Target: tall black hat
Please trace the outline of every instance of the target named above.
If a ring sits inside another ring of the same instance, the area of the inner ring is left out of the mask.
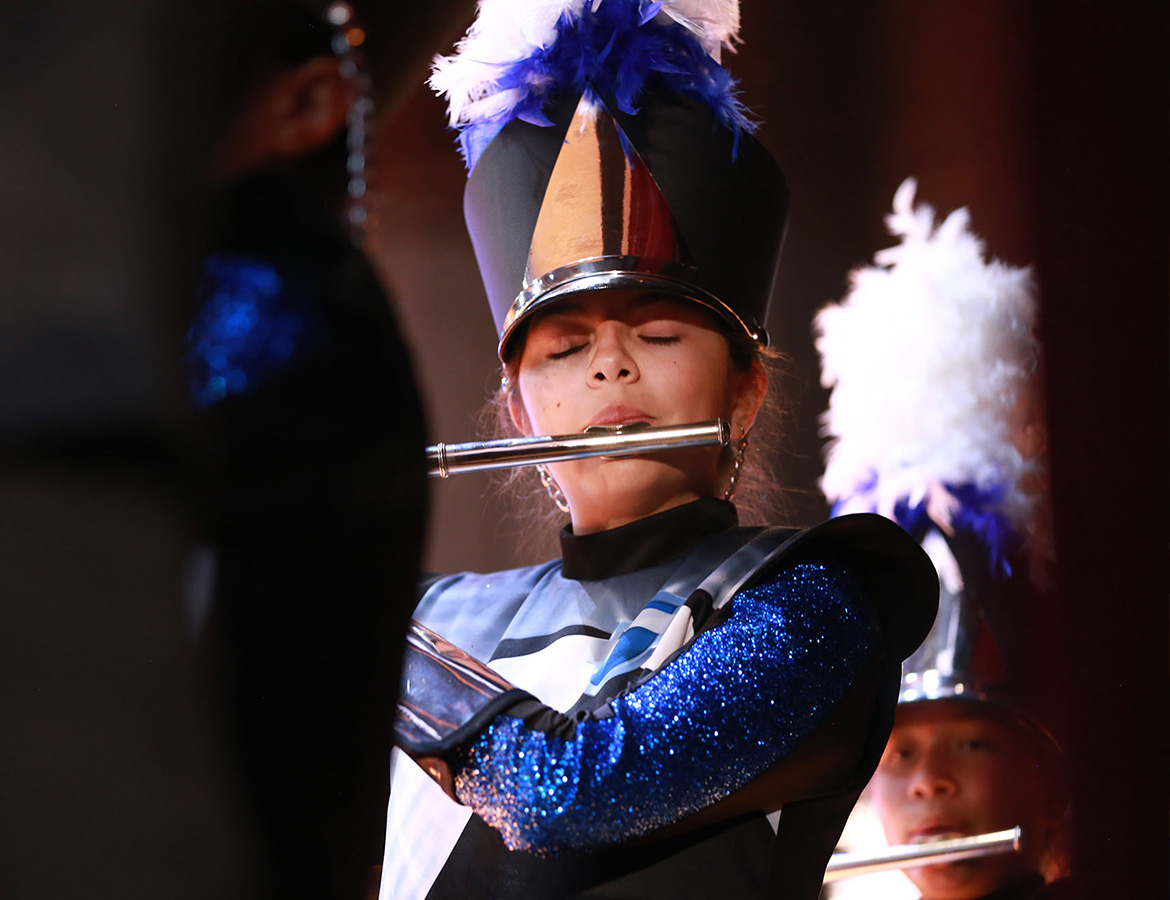
[[[512,6],[486,1],[458,56],[439,61],[432,83],[451,97],[453,122],[463,130],[463,145],[471,170],[465,200],[465,215],[500,338],[500,357],[507,360],[516,328],[537,310],[572,293],[619,287],[661,291],[701,303],[719,316],[731,331],[766,345],[765,322],[786,222],[787,194],[779,167],[750,133],[751,126],[734,96],[734,84],[716,60],[720,46],[730,46],[739,20],[735,3],[716,4],[724,18],[689,19],[677,7],[697,5],[636,0],[582,0],[555,4],[559,12],[546,29],[503,27],[522,15]],[[532,4],[539,11],[550,17],[548,2]]]

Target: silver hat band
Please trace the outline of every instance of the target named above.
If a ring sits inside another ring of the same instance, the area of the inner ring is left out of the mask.
[[[768,346],[769,336],[763,327],[748,321],[714,294],[699,286],[701,275],[696,268],[678,262],[655,260],[634,256],[607,256],[581,260],[553,270],[527,283],[508,310],[498,346],[500,359],[506,361],[509,355],[507,345],[516,327],[537,311],[570,294],[609,289],[628,288],[661,292],[695,302],[711,310],[735,330],[761,346]]]

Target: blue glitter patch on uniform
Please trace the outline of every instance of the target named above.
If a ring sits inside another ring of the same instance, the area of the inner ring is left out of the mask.
[[[190,397],[197,407],[206,408],[230,396],[247,394],[287,367],[303,347],[316,317],[307,299],[285,281],[271,263],[258,258],[232,254],[214,254],[207,257],[196,290],[198,309],[186,336],[186,359]]]
[[[648,833],[725,798],[782,759],[811,732],[851,685],[854,677],[879,644],[880,633],[874,609],[840,571],[821,564],[801,564],[781,574],[774,582],[735,595],[731,618],[721,626],[698,635],[691,647],[638,689],[611,703],[612,717],[580,723],[572,740],[528,729],[520,719],[501,715],[456,760],[456,795],[501,834],[506,845],[545,856],[597,848]]]

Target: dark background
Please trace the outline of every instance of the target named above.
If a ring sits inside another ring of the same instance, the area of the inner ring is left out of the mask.
[[[919,199],[945,212],[965,204],[992,254],[1016,265],[1035,264],[1041,285],[1057,547],[1057,589],[1038,603],[1031,639],[1035,668],[1049,684],[1049,714],[1066,737],[1076,799],[1075,857],[1084,897],[1166,896],[1167,480],[1167,9],[1158,2],[867,0],[814,3],[745,2],[742,52],[726,60],[763,123],[759,134],[787,172],[792,194],[791,225],[769,329],[790,359],[788,441],[779,459],[797,524],[820,519],[818,415],[824,407],[808,325],[814,310],[844,294],[847,272],[890,242],[882,223],[897,185],[909,174],[919,179]],[[191,516],[170,461],[186,435],[176,364],[183,304],[173,259],[189,235],[209,112],[199,79],[216,61],[190,58],[208,35],[158,22],[178,4],[124,0],[93,6],[60,0],[29,1],[0,16],[0,666],[0,892],[26,897],[248,896],[248,846],[208,698],[197,684],[179,612]],[[443,105],[420,88],[382,144],[381,224],[376,251],[414,350],[435,439],[466,440],[492,379],[495,339],[460,216],[463,167],[445,130]],[[436,569],[497,568],[514,563],[512,530],[478,477],[470,476],[436,488],[428,560]]]

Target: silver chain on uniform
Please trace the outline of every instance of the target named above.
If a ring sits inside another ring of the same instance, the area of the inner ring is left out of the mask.
[[[339,0],[326,7],[325,18],[335,31],[330,45],[338,61],[340,74],[350,82],[354,90],[354,97],[347,114],[346,159],[347,182],[345,220],[355,241],[360,242],[364,239],[369,216],[366,204],[367,182],[366,174],[368,121],[373,111],[372,82],[364,66],[359,48],[365,37],[364,31],[356,25],[354,8],[348,3]]]

